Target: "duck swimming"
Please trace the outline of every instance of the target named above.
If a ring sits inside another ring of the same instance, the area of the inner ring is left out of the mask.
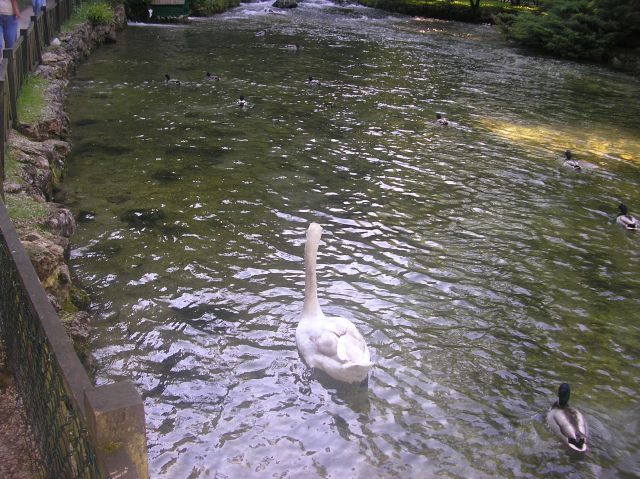
[[[564,166],[572,168],[576,170],[580,170],[583,168],[582,167],[579,162],[575,159],[574,159],[570,150],[566,150],[564,153],[565,159],[564,157],[563,164]]]
[[[170,85],[179,85],[181,84],[180,80],[174,79],[169,76],[169,74],[165,74],[165,84]]]
[[[310,75],[307,80],[307,84],[314,86],[318,86],[320,85],[320,81],[316,79],[315,79]]]
[[[370,358],[370,352],[363,337],[351,321],[341,317],[326,317],[322,312],[317,295],[317,281],[316,274],[317,252],[323,228],[318,223],[311,223],[308,229],[304,253],[305,277],[305,297],[302,311],[295,335],[298,349],[306,364],[311,368],[320,369],[334,379],[348,383],[366,383],[369,371],[373,365]]]
[[[219,81],[219,79],[220,79],[218,75],[212,74],[210,72],[206,72],[206,80],[209,81]]]
[[[552,406],[547,415],[547,422],[552,429],[563,441],[570,449],[580,452],[585,452],[587,449],[588,427],[585,419],[581,412],[574,408],[569,406],[568,403],[570,396],[570,387],[568,383],[563,383],[559,386],[558,393],[558,400]]]
[[[620,225],[629,230],[638,230],[638,220],[629,214],[626,204],[620,203],[618,208],[620,212],[616,217],[616,223]]]
[[[436,113],[436,118],[435,123],[441,125],[446,126],[448,125],[448,121],[445,117],[444,119],[441,113]]]
[[[241,95],[239,98],[237,103],[240,108],[242,108],[246,107],[248,103],[247,102],[244,97],[244,96]]]

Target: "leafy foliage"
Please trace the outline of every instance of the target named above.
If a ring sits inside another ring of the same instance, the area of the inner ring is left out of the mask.
[[[577,59],[607,60],[614,48],[625,47],[635,47],[640,45],[640,2],[636,0],[548,0],[543,6],[543,14],[522,13],[515,17],[502,17],[504,31],[508,37],[524,45],[540,49],[559,56]]]
[[[70,31],[83,22],[88,21],[94,25],[108,25],[115,19],[115,13],[113,7],[109,4],[103,1],[85,2],[75,9],[70,19],[62,26],[61,30],[64,32]]]
[[[115,15],[113,7],[106,2],[98,1],[83,4],[80,8],[84,11],[84,15],[89,22],[94,26],[101,25],[107,25],[113,22]]]

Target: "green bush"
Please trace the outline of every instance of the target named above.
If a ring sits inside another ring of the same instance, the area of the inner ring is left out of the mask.
[[[114,21],[115,15],[114,9],[110,4],[103,2],[97,2],[93,3],[86,3],[82,5],[86,10],[85,17],[93,26],[102,25],[109,25]]]
[[[640,35],[640,3],[635,0],[601,0],[597,2],[590,0],[548,0],[544,5],[545,12],[540,15],[525,13],[512,17],[501,17],[503,30],[508,37],[523,45],[542,50],[558,56],[575,59],[607,60],[614,48],[638,46]]]
[[[70,19],[62,26],[61,30],[64,32],[72,30],[78,25],[87,21],[95,26],[100,25],[107,25],[113,22],[115,18],[115,13],[113,8],[110,4],[102,1],[84,3],[75,9]]]

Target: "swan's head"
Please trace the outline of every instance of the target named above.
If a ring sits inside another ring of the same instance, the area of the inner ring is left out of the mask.
[[[324,229],[317,223],[313,222],[309,225],[307,232],[307,237],[308,239],[315,236],[319,237]]]
[[[628,213],[628,209],[626,205],[622,203],[620,203],[618,207],[621,214],[626,216]]]
[[[560,407],[564,407],[568,405],[568,403],[570,396],[570,387],[568,383],[563,383],[559,386],[558,393],[558,404]]]
[[[572,154],[570,150],[566,150],[564,153],[565,158],[566,160],[570,160],[572,158]]]

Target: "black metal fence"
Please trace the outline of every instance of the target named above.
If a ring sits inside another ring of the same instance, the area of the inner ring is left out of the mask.
[[[38,451],[49,477],[64,478],[102,478],[98,467],[95,449],[90,441],[87,428],[83,420],[83,404],[78,402],[78,398],[83,398],[84,390],[92,386],[56,314],[43,291],[39,281],[23,248],[12,227],[4,207],[0,202],[0,229],[2,233],[0,240],[0,327],[10,365],[15,375],[17,389],[24,402],[30,424],[40,447]]]
[[[53,308],[17,235],[3,203],[0,198],[0,335],[5,345],[8,363],[16,377],[16,385],[24,404],[38,446],[41,463],[40,476],[48,478],[148,478],[148,470],[143,402],[135,387],[128,381],[106,386],[94,387],[81,364],[58,316]],[[42,53],[62,24],[70,19],[76,0],[59,0],[32,18],[28,28],[22,29],[20,37],[12,49],[5,49],[0,67],[0,97],[2,116],[0,123],[0,195],[4,178],[4,158],[9,131],[17,119],[17,99],[27,75],[40,63]]]

